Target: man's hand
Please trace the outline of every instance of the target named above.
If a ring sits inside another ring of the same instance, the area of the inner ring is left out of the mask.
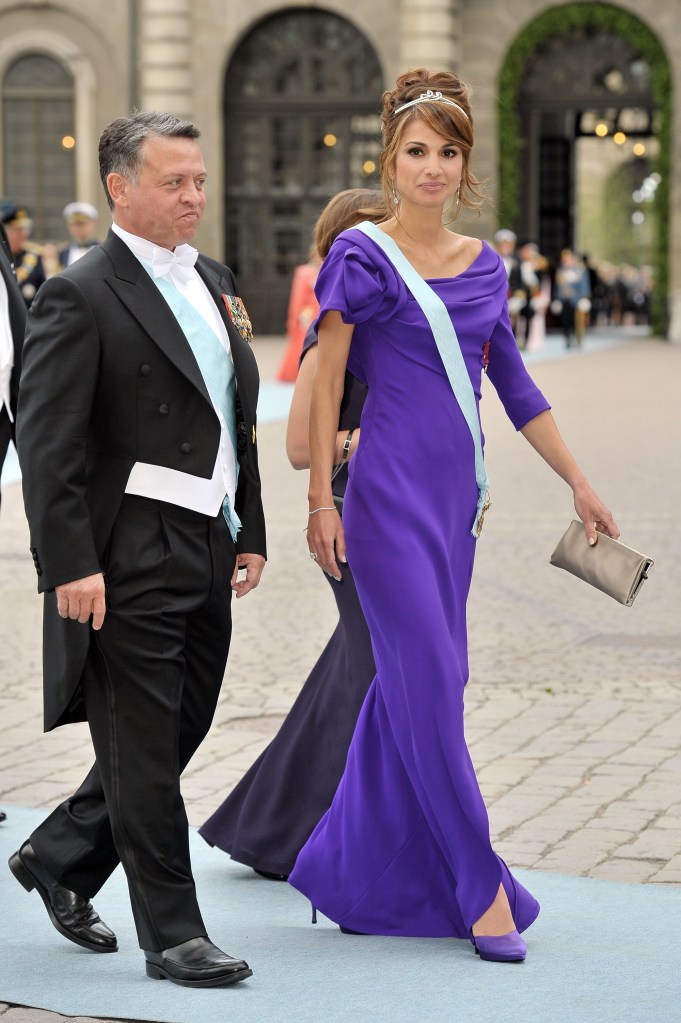
[[[95,631],[101,629],[106,614],[104,578],[102,572],[88,577],[57,586],[55,590],[57,598],[57,606],[59,614],[62,618],[69,618],[85,625],[92,614],[92,626]]]
[[[265,563],[265,558],[259,554],[239,553],[237,557],[235,569],[231,581],[231,586],[236,595],[237,599],[245,595],[258,585]],[[246,575],[244,579],[238,580],[239,569],[246,569]]]

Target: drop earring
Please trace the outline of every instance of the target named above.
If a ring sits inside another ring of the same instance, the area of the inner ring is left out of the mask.
[[[392,192],[392,201],[394,206],[396,207],[399,205],[400,199],[393,185]]]
[[[458,216],[460,209],[461,204],[460,191],[460,184],[457,189],[456,196],[456,214],[454,214]]]

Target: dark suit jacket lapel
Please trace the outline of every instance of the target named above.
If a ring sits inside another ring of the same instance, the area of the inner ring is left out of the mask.
[[[112,261],[116,275],[107,278],[107,282],[119,299],[127,308],[146,332],[170,360],[197,388],[212,405],[204,380],[190,346],[174,315],[145,269],[123,241],[110,231],[102,246]]]
[[[196,266],[197,271],[206,285],[219,310],[228,334],[239,392],[243,408],[249,412],[251,420],[255,417],[257,393],[253,388],[254,383],[253,374],[248,370],[253,358],[247,342],[243,339],[231,320],[223,298],[223,294],[233,295],[233,285],[223,277],[219,277],[199,256]]]

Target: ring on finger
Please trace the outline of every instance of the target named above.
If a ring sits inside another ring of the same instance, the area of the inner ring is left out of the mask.
[[[312,560],[316,561],[318,557],[317,553],[313,552],[314,551],[309,551],[309,555]]]

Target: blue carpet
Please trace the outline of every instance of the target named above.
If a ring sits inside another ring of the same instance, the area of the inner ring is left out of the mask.
[[[294,383],[287,383],[266,380],[261,381],[257,412],[259,424],[267,423],[287,419],[294,387]]]
[[[650,885],[640,886],[522,871],[517,874],[542,902],[542,914],[527,934],[529,957],[523,965],[482,964],[465,941],[425,939],[418,940],[344,936],[323,917],[315,928],[310,925],[307,902],[288,885],[261,880],[192,834],[192,853],[200,899],[210,935],[224,949],[247,959],[255,976],[233,988],[200,991],[147,979],[136,942],[124,879],[119,869],[96,900],[97,910],[118,935],[121,952],[113,955],[93,955],[63,940],[50,925],[37,893],[26,894],[3,864],[44,814],[40,811],[9,807],[7,823],[0,825],[0,891],[2,946],[0,957],[0,1000],[39,1007],[69,1015],[101,1016],[170,1023],[457,1023],[464,1019],[473,1023],[678,1023],[680,1016],[681,890]]]

